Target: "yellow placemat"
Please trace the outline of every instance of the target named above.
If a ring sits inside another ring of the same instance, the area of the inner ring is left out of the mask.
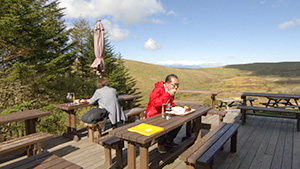
[[[150,135],[164,130],[164,128],[152,125],[146,124],[147,123],[142,123],[138,125],[127,129],[129,130],[127,131],[135,132],[143,135],[148,136]]]

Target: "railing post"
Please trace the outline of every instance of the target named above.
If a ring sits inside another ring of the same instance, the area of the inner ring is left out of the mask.
[[[215,94],[211,94],[211,108],[214,109],[215,109],[215,97],[216,95]]]

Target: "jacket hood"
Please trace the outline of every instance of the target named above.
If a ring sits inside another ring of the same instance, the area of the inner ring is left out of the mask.
[[[164,81],[160,81],[156,83],[155,84],[155,88],[163,88],[164,90],[164,86],[165,82]]]

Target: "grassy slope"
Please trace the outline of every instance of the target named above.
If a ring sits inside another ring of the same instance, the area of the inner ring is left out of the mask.
[[[148,101],[149,94],[154,87],[155,82],[160,81],[165,79],[166,75],[173,73],[179,76],[180,84],[180,89],[199,90],[214,90],[221,91],[223,92],[217,96],[220,97],[237,97],[236,93],[248,91],[249,92],[259,92],[282,93],[300,94],[300,86],[298,85],[300,81],[300,62],[284,63],[273,64],[269,63],[263,64],[233,65],[224,67],[193,69],[184,69],[172,68],[135,61],[129,60],[124,60],[124,64],[129,70],[130,75],[134,77],[137,81],[137,86],[140,90],[143,97],[141,104],[145,106]],[[178,94],[175,96],[180,99],[189,97],[189,100],[199,100],[199,96]],[[200,96],[202,101],[208,101],[209,95],[204,96]]]

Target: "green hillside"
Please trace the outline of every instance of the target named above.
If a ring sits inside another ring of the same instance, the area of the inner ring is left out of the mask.
[[[259,63],[239,65],[233,65],[222,67],[194,69],[188,69],[172,68],[129,60],[124,60],[124,64],[129,71],[130,75],[134,77],[137,81],[137,85],[143,97],[141,105],[146,106],[150,92],[154,87],[155,82],[160,81],[165,79],[166,75],[173,73],[179,76],[180,84],[179,89],[198,90],[212,90],[223,91],[217,97],[237,97],[237,92],[260,92],[281,93],[300,94],[300,62],[270,63]],[[209,96],[201,96],[177,94],[176,97],[192,100],[200,100],[208,102]]]

